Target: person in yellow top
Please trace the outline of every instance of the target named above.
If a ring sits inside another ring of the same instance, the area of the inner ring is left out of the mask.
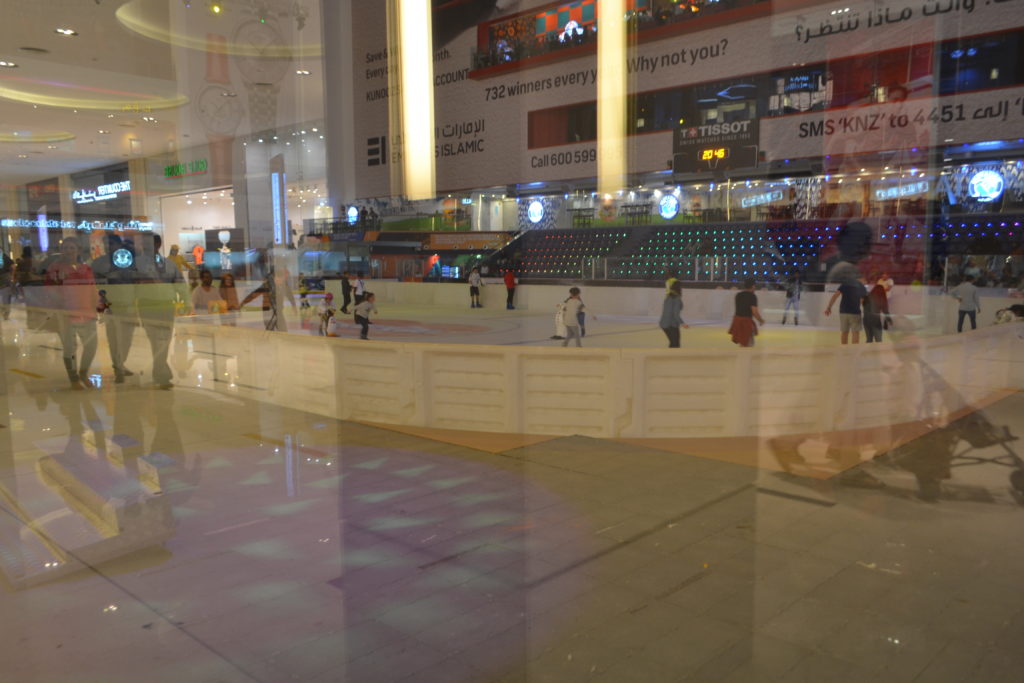
[[[188,272],[197,270],[187,261],[183,254],[181,254],[179,245],[171,245],[168,256],[168,260],[172,262],[183,275],[187,275]]]

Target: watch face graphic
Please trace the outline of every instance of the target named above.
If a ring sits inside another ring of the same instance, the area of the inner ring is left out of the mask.
[[[291,61],[282,36],[272,25],[253,21],[242,25],[236,33],[235,42],[244,54],[237,57],[237,65],[245,80],[251,83],[276,83],[284,77]]]
[[[134,258],[131,252],[127,249],[121,248],[113,252],[112,259],[113,265],[118,268],[128,268],[132,266],[134,261]]]
[[[220,85],[208,85],[200,94],[196,101],[197,113],[203,125],[208,132],[218,135],[232,135],[243,117],[243,107],[236,97],[226,88]]]

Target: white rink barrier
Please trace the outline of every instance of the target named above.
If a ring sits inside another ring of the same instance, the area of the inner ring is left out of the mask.
[[[914,286],[897,286],[889,294],[892,315],[908,317],[917,329],[944,334],[956,332],[958,302],[936,287]],[[374,292],[378,304],[394,304],[469,308],[469,286],[464,283],[410,283],[391,280],[366,281],[367,290]],[[659,287],[583,286],[582,297],[590,311],[597,315],[659,316],[665,292]],[[683,286],[684,318],[707,321],[724,321],[731,318],[736,289],[697,289]],[[556,305],[568,296],[569,285],[520,285],[516,293],[516,308],[533,312],[551,313]],[[827,319],[823,313],[835,286],[830,286],[828,292],[804,292],[801,297],[800,324],[839,327],[838,316]],[[981,290],[982,313],[976,319],[979,327],[992,325],[996,310],[1024,301],[1020,298],[1009,298],[1006,288],[987,288]],[[781,322],[786,294],[780,290],[758,290],[760,310],[769,322]],[[506,289],[500,280],[488,280],[481,292],[484,308],[505,309]],[[327,281],[328,289],[339,303],[341,294],[339,280]]]
[[[903,342],[799,349],[617,349],[423,344],[316,337],[180,322],[175,330],[179,340],[189,339],[202,358],[214,359],[215,391],[236,392],[264,401],[340,419],[400,425],[488,432],[635,438],[767,436],[884,427],[921,420],[933,421],[982,401],[1005,389],[1024,389],[1024,323],[994,326],[959,335],[914,338]]]

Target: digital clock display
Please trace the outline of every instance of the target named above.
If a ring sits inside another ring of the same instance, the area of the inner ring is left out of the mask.
[[[699,155],[699,159],[702,161],[712,161],[725,159],[729,157],[729,147],[717,147],[715,148],[708,148],[700,150]]]

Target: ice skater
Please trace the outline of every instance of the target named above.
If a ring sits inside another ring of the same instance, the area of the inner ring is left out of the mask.
[[[787,322],[789,311],[792,309],[794,316],[794,326],[799,324],[800,301],[803,284],[801,276],[798,272],[788,280],[786,290],[786,300],[782,322],[784,326]]]
[[[368,329],[371,322],[369,319],[369,313],[378,313],[375,303],[375,295],[371,292],[365,292],[361,301],[353,309],[355,323],[361,327],[360,338],[364,340],[368,339]]]
[[[564,307],[563,320],[566,331],[565,339],[561,342],[563,347],[567,347],[570,341],[575,340],[576,347],[581,347],[581,333],[580,316],[585,314],[585,307],[581,299],[581,290],[577,287],[572,287],[569,291],[570,297],[564,301]]]
[[[470,288],[471,308],[482,308],[482,304],[480,302],[480,291],[483,284],[481,275],[478,267],[474,267],[468,277],[468,281]]]
[[[743,290],[738,293],[735,298],[735,311],[733,320],[729,329],[729,333],[733,342],[742,347],[753,347],[758,330],[755,320],[760,324],[764,326],[764,321],[759,311],[757,297],[754,291],[756,283],[753,278],[747,278],[743,284]]]
[[[681,316],[683,305],[681,297],[682,285],[681,281],[675,280],[671,285],[665,298],[659,325],[669,339],[669,348],[680,348],[680,327],[688,329],[689,325],[685,324]]]

